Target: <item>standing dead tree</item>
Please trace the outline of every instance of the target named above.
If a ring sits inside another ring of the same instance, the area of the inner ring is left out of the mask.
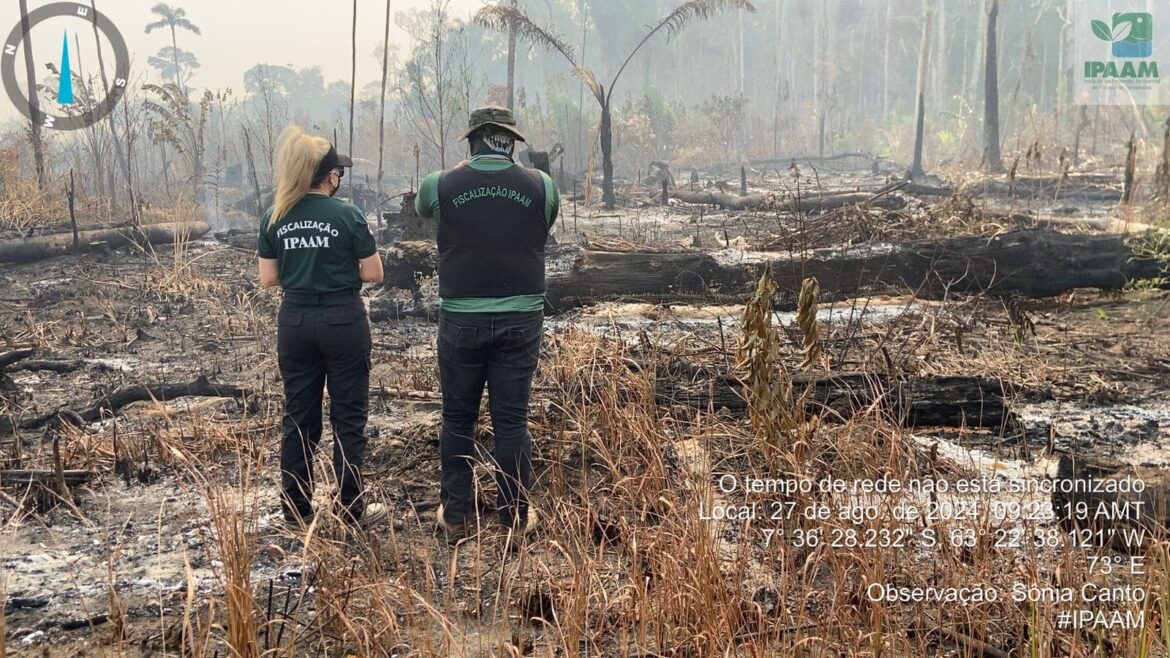
[[[924,0],[924,17],[922,37],[919,56],[916,92],[915,119],[916,123],[913,162],[908,175],[912,178],[925,176],[923,166],[923,153],[925,130],[925,98],[929,69],[932,34],[935,23],[935,12],[937,0]]]
[[[389,65],[389,37],[391,14],[391,0],[387,0],[384,32],[381,89],[379,100],[379,142],[377,180],[377,196],[378,200],[377,217],[378,226],[382,227],[383,195],[385,125],[385,115],[386,93]]]
[[[1166,128],[1163,139],[1163,149],[1159,163],[1156,168],[1155,179],[1155,197],[1164,203],[1170,203],[1170,117],[1165,122]]]
[[[572,47],[562,41],[556,33],[538,25],[516,7],[497,4],[484,7],[477,12],[475,20],[489,28],[514,30],[522,38],[560,53],[566,59],[593,94],[601,109],[601,118],[599,130],[603,175],[603,199],[606,210],[614,210],[616,203],[613,186],[612,133],[612,104],[614,87],[632,59],[651,38],[665,28],[669,42],[693,20],[706,19],[728,9],[741,9],[755,12],[755,7],[747,0],[688,0],[669,13],[645,35],[627,56],[607,86],[600,83],[590,68],[578,64],[573,55]]]
[[[31,139],[34,154],[35,168],[40,188],[45,188],[47,184],[45,170],[44,153],[41,132],[42,127],[35,119],[39,110],[39,106],[31,36],[30,24],[28,14],[27,0],[20,0],[19,5],[21,16],[21,26],[24,36],[22,40],[26,69],[29,107],[30,113],[34,118],[30,123]]]
[[[510,25],[508,29],[507,75],[506,105],[508,109],[514,109],[515,75],[515,65],[517,38],[517,33],[514,25]],[[511,0],[511,9],[518,10],[517,0]]]
[[[1002,161],[1000,139],[997,40],[997,27],[999,7],[999,0],[987,0],[987,23],[985,53],[985,110],[984,133],[985,168],[988,173],[1003,173],[1004,169]]]
[[[349,104],[349,122],[348,145],[348,152],[352,158],[353,153],[354,125],[354,112],[356,89],[356,51],[358,4],[358,0],[354,0],[353,5],[352,27],[351,40],[352,47],[351,52],[351,84]]]
[[[242,132],[244,140],[245,153],[248,169],[249,178],[253,188],[254,201],[256,206],[257,217],[262,217],[264,213],[264,203],[260,187],[259,180],[252,148],[250,135],[246,125],[242,125]]]
[[[419,45],[404,64],[399,88],[402,99],[399,110],[414,132],[423,137],[425,144],[433,148],[441,168],[446,168],[446,150],[460,111],[465,110],[458,101],[458,72],[459,54],[466,50],[466,36],[461,26],[455,24],[450,15],[450,0],[431,0],[430,7],[403,26],[417,38]]]

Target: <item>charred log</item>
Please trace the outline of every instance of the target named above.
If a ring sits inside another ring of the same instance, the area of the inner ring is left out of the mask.
[[[867,193],[849,193],[818,196],[798,197],[785,193],[771,193],[740,196],[710,191],[694,192],[681,190],[674,193],[673,197],[686,203],[718,206],[725,209],[740,210],[756,210],[773,209],[797,212],[821,212],[846,206],[868,204],[872,207],[887,209],[899,209],[905,206],[905,199],[894,195],[875,197]]]
[[[201,376],[191,382],[183,384],[134,385],[121,388],[99,399],[83,410],[69,413],[87,423],[98,421],[106,414],[115,415],[124,407],[135,402],[155,401],[164,402],[184,397],[220,397],[246,399],[252,395],[252,391],[237,386],[211,383],[206,377]],[[47,424],[64,412],[56,410],[25,421],[17,425],[21,430],[36,429]],[[13,430],[11,421],[7,419],[0,419],[0,432]]]
[[[1005,429],[1012,427],[1014,420],[1006,399],[1013,397],[1010,387],[1002,382],[973,377],[933,377],[898,380],[880,374],[858,373],[798,373],[793,376],[794,397],[809,392],[808,414],[845,421],[860,413],[876,409],[885,418],[906,427],[971,427]],[[670,378],[660,378],[656,386],[656,398],[660,404],[671,404],[745,412],[748,404],[742,395],[743,385],[736,377],[721,376],[698,384],[684,385]]]
[[[780,287],[776,305],[782,309],[794,305],[803,277],[817,277],[824,301],[841,300],[870,295],[915,293],[925,298],[938,299],[957,293],[1013,294],[1033,298],[1052,297],[1081,287],[1120,291],[1129,281],[1162,277],[1158,261],[1137,258],[1122,235],[1071,235],[1044,228],[1007,233],[992,238],[966,237],[891,245],[866,245],[844,249],[814,250],[805,257],[784,256],[771,259],[772,269]],[[571,268],[548,274],[548,308],[557,312],[604,301],[675,303],[699,300],[733,303],[744,301],[763,261],[724,264],[708,254],[582,251]],[[415,289],[417,277],[435,272],[437,257],[433,244],[404,242],[386,253],[386,286]]]
[[[132,244],[158,246],[200,238],[211,230],[206,222],[167,223],[81,231],[78,236],[80,252],[87,252],[99,249],[113,249]],[[73,253],[75,240],[71,233],[61,233],[23,239],[0,241],[0,263],[18,263],[31,262]]]

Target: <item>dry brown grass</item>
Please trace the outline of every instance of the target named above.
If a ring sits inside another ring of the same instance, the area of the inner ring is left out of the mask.
[[[36,229],[69,222],[68,208],[63,191],[48,189],[40,189],[35,180],[20,175],[19,157],[15,146],[0,150],[0,230],[14,230],[23,235],[27,235]]]

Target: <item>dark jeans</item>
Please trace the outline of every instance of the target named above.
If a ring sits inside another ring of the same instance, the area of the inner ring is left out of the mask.
[[[443,404],[440,450],[442,476],[440,496],[446,522],[457,524],[474,512],[473,465],[477,459],[474,432],[485,382],[489,390],[489,407],[495,440],[493,455],[498,491],[497,503],[500,522],[507,526],[527,518],[531,468],[532,443],[527,424],[531,383],[538,361],[543,325],[543,313],[454,313],[442,311],[439,324],[438,355]]]
[[[312,516],[313,470],[312,459],[322,435],[323,390],[327,385],[330,397],[329,416],[333,430],[333,457],[334,475],[339,488],[340,511],[358,520],[364,509],[360,469],[366,447],[371,343],[370,328],[362,301],[358,296],[317,298],[287,293],[278,314],[278,358],[285,391],[285,409],[281,450],[282,507],[288,520],[307,519]]]

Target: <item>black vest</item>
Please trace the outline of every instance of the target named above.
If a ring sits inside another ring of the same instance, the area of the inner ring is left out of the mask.
[[[524,168],[518,165],[499,171],[477,171],[465,162],[441,174],[438,183],[440,218],[437,238],[439,254],[439,295],[446,298],[479,297],[484,298],[539,294],[545,293],[545,268],[544,257],[548,228],[545,212],[546,196],[543,178],[538,170]]]

